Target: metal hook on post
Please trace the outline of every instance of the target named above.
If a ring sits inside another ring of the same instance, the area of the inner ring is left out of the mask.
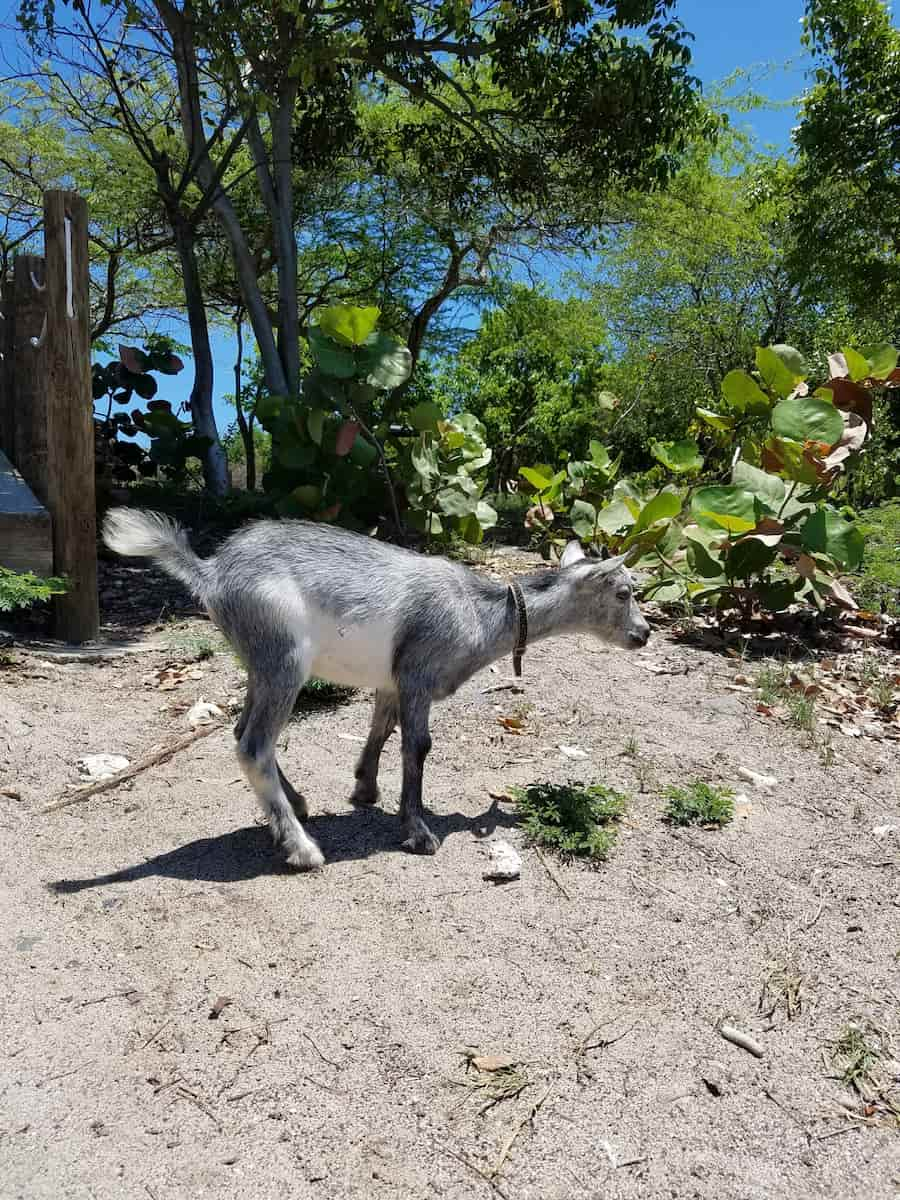
[[[31,337],[29,340],[32,347],[38,349],[42,347],[46,340],[48,324],[48,319],[45,312],[43,320],[41,331],[38,337]]]
[[[66,311],[69,319],[74,319],[75,315],[74,304],[72,237],[72,222],[70,217],[67,213],[64,219],[65,235],[66,279]]]
[[[33,271],[29,272],[32,285],[37,292],[44,292],[46,289],[46,283],[40,283]]]

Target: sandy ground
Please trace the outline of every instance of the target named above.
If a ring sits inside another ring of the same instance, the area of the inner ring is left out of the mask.
[[[436,858],[411,858],[397,849],[398,745],[393,738],[384,755],[382,809],[358,812],[346,803],[368,716],[367,698],[303,713],[289,726],[280,762],[307,795],[327,866],[314,876],[280,868],[234,759],[229,730],[221,729],[123,787],[48,815],[41,808],[77,780],[76,760],[86,753],[113,752],[134,760],[187,729],[186,708],[200,696],[223,705],[240,692],[241,669],[223,646],[168,692],[146,678],[171,662],[182,664],[215,633],[201,619],[162,617],[130,632],[143,651],[99,662],[66,662],[31,649],[0,671],[0,1195],[5,1198],[439,1197],[544,1200],[578,1197],[885,1198],[900,1193],[900,1132],[886,1120],[867,1119],[859,1096],[833,1076],[828,1045],[855,1020],[900,1037],[899,743],[837,736],[830,755],[821,742],[759,716],[750,696],[726,688],[743,665],[658,633],[645,652],[629,655],[577,637],[540,644],[527,652],[523,693],[491,689],[512,679],[507,662],[477,677],[435,712],[425,792],[443,845]],[[511,804],[490,800],[517,782],[600,778],[632,796],[616,852],[598,871],[559,863],[523,846]],[[665,784],[699,778],[745,789],[751,802],[725,831],[675,831],[660,821]],[[492,1106],[488,1077],[465,1065],[470,1052],[511,1055],[524,1088]],[[522,879],[501,887],[485,882],[486,840],[503,836],[523,853]],[[726,1018],[762,1044],[761,1060],[723,1039],[717,1026]],[[736,775],[741,765],[778,777],[772,793],[749,789]],[[786,975],[799,981],[800,1009],[789,1020],[777,983]],[[897,1085],[899,1066],[888,1058],[876,1066],[886,1092]],[[108,600],[142,577],[134,572],[108,584]],[[524,718],[520,736],[503,731],[501,715]],[[560,745],[586,750],[587,759],[569,760]]]

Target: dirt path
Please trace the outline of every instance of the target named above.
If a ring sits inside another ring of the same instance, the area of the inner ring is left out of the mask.
[[[435,713],[426,792],[444,846],[433,860],[397,851],[398,744],[391,739],[382,769],[383,810],[357,811],[345,803],[369,712],[366,698],[297,717],[280,760],[307,795],[328,866],[310,877],[279,869],[223,729],[121,789],[51,815],[40,808],[77,778],[76,759],[103,751],[134,759],[186,727],[185,709],[200,696],[222,704],[240,691],[240,668],[224,648],[167,692],[143,680],[212,636],[198,619],[140,635],[157,649],[100,663],[57,662],[31,652],[0,673],[0,1193],[4,1197],[80,1198],[481,1197],[551,1200],[576,1197],[883,1198],[900,1188],[900,1133],[886,1123],[864,1124],[859,1096],[832,1077],[828,1044],[857,1019],[900,1037],[899,743],[837,737],[833,756],[798,733],[759,717],[748,695],[726,689],[741,666],[658,635],[644,654],[627,655],[575,637],[528,650],[523,693],[490,689],[511,679],[507,663],[476,678]],[[601,870],[553,865],[555,881],[515,828],[511,805],[490,800],[516,782],[598,777],[633,796],[617,850]],[[747,789],[750,807],[724,832],[675,832],[660,822],[663,786],[697,777]],[[466,1067],[466,1049],[513,1056],[524,1090],[489,1107],[488,1077]],[[515,842],[525,858],[521,881],[499,888],[484,881],[484,827]],[[716,1027],[724,1017],[762,1042],[762,1060],[725,1041]],[[752,791],[736,774],[741,765],[778,777],[774,792]],[[798,979],[800,1008],[789,1021],[782,993]],[[496,717],[524,716],[523,734],[506,734]],[[588,759],[568,760],[559,745],[583,748]],[[900,1065],[881,1061],[886,1089]]]

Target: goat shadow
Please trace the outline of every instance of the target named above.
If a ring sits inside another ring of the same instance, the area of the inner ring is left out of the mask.
[[[117,883],[128,883],[151,877],[218,883],[236,883],[268,875],[298,874],[279,859],[267,826],[253,825],[208,838],[196,839],[176,849],[113,872],[81,879],[62,879],[47,884],[50,891],[63,895]],[[321,846],[328,865],[332,863],[361,860],[380,853],[405,853],[400,846],[400,827],[397,815],[378,808],[360,808],[310,817],[305,827]],[[486,837],[499,826],[510,828],[517,823],[517,815],[500,811],[495,801],[487,811],[473,818],[458,812],[446,815],[427,813],[429,826],[442,843],[449,835],[467,831]]]

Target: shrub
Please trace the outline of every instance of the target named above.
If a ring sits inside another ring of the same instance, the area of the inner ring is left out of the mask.
[[[25,608],[35,603],[47,600],[54,595],[64,594],[66,590],[65,580],[58,578],[41,578],[30,572],[19,573],[0,566],[0,612],[8,612],[18,608]]]
[[[668,803],[663,818],[677,826],[699,825],[704,826],[721,826],[730,822],[733,818],[733,793],[728,789],[716,788],[702,781],[696,781],[683,788],[671,786],[665,790]]]
[[[627,804],[626,797],[600,784],[586,785],[571,782],[563,785],[541,783],[510,789],[522,818],[522,826],[529,842],[541,846],[546,846],[566,857],[580,856],[600,861],[607,858],[616,841],[617,831],[614,824],[624,812]]]

